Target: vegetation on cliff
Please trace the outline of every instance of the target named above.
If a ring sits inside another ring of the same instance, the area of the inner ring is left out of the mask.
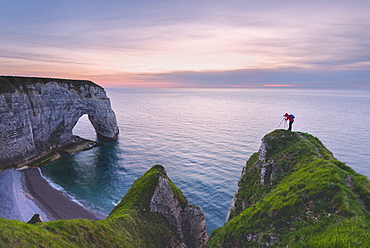
[[[331,247],[370,247],[370,179],[357,173],[343,163],[335,159],[330,151],[316,138],[306,133],[275,130],[264,137],[259,151],[251,156],[243,170],[229,214],[227,223],[222,227],[213,231],[206,247]],[[29,224],[17,221],[0,219],[0,246],[13,247],[187,247],[179,236],[179,230],[170,225],[169,221],[162,213],[150,211],[154,193],[163,178],[167,179],[170,190],[181,207],[189,207],[187,200],[180,190],[169,180],[163,167],[159,165],[155,165],[134,183],[123,199],[112,211],[105,220],[95,221],[81,219],[52,221],[43,223]]]
[[[64,83],[69,84],[70,88],[80,92],[79,86],[80,87],[91,86],[98,87],[102,89],[104,89],[102,87],[96,84],[91,81],[85,80],[60,79],[56,78],[51,78],[31,77],[9,76],[0,76],[0,93],[13,93],[21,88],[25,90],[28,88],[23,86],[28,85],[33,85],[37,83],[46,84],[51,82]]]
[[[212,232],[207,247],[366,247],[370,247],[370,181],[366,177],[355,172],[349,167],[334,158],[332,154],[317,138],[305,133],[277,130],[268,134],[263,138],[261,147],[258,153],[253,154],[243,169],[242,176],[239,182],[239,188],[234,198],[228,221],[224,226]]]
[[[168,179],[172,190],[174,194],[182,204],[187,205],[187,200],[180,190],[169,180],[163,167],[159,165],[155,165],[140,178],[136,180],[125,196],[106,219],[99,221],[94,221],[82,219],[66,220],[60,220],[33,224],[29,224],[14,220],[10,220],[0,219],[0,247],[111,247],[179,247],[182,241],[178,239],[176,233],[162,214],[150,212],[149,207],[151,197],[158,183],[159,177],[164,177]]]
[[[14,93],[16,90],[16,88],[8,81],[6,77],[0,77],[0,93]]]

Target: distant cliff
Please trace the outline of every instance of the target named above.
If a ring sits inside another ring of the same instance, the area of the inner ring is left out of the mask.
[[[142,247],[148,248],[152,247],[161,248],[167,247],[192,248],[204,248],[208,239],[204,214],[200,208],[189,204],[180,190],[169,179],[163,166],[155,165],[141,177],[137,179],[121,201],[106,219],[98,221],[80,219],[68,220],[61,220],[32,224],[28,224],[13,220],[0,219],[0,242],[8,247],[125,247],[131,247],[135,248]]]
[[[253,154],[243,169],[241,178],[238,183],[238,190],[231,205],[227,222],[224,226],[212,232],[207,247],[321,247],[370,247],[370,180],[366,177],[355,172],[349,167],[334,158],[332,154],[317,138],[305,133],[277,130],[264,136],[258,153]]]
[[[41,158],[46,155],[53,155],[54,152],[61,147],[74,142],[74,138],[72,135],[72,130],[82,115],[87,114],[97,134],[103,137],[114,139],[118,136],[118,129],[115,115],[111,107],[110,101],[103,88],[90,81],[21,77],[2,76],[0,79],[0,168],[21,166],[22,165]]]

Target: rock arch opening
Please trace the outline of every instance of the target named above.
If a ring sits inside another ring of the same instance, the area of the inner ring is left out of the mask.
[[[72,130],[73,135],[76,135],[84,139],[95,141],[97,140],[97,134],[94,127],[89,119],[87,114],[85,114],[81,116]]]

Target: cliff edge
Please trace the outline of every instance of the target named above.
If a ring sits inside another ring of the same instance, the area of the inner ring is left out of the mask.
[[[161,248],[165,247],[196,248],[204,248],[208,239],[204,214],[200,208],[189,204],[180,190],[169,179],[163,166],[155,165],[141,177],[137,179],[121,201],[112,211],[106,219],[97,221],[83,219],[61,220],[31,224],[24,223],[19,221],[0,219],[0,244],[5,244],[9,247],[134,247],[154,247]]]
[[[0,243],[13,247],[188,247],[331,247],[370,247],[370,180],[334,158],[331,152],[316,138],[306,133],[277,130],[265,135],[259,151],[251,156],[243,169],[236,194],[231,205],[225,225],[213,231],[208,240],[204,214],[200,208],[189,204],[180,190],[171,182],[163,166],[155,165],[135,182],[121,201],[105,220],[95,221],[82,219],[62,220],[32,224],[11,220],[0,219]]]
[[[283,130],[276,130],[264,136],[259,151],[251,156],[243,169],[241,178],[238,183],[238,189],[232,202],[227,219],[227,223],[222,227],[212,232],[207,247],[366,247],[370,247],[370,235],[368,231],[370,227],[370,182],[368,178],[355,172],[343,163],[335,159],[330,151],[316,138],[306,133],[294,132]]]
[[[35,160],[45,160],[47,156],[51,157],[57,155],[56,151],[62,147],[70,144],[76,142],[76,137],[72,135],[72,130],[82,115],[87,114],[97,134],[100,136],[112,139],[116,139],[119,132],[115,115],[111,107],[110,101],[103,88],[90,81],[76,80],[41,78],[22,77],[0,76],[0,170],[7,167],[19,167]]]

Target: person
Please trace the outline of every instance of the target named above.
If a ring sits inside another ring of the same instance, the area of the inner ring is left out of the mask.
[[[291,114],[290,115],[287,113],[285,113],[285,121],[289,120],[289,126],[288,131],[291,131],[292,127],[292,125],[294,121],[295,116]]]

